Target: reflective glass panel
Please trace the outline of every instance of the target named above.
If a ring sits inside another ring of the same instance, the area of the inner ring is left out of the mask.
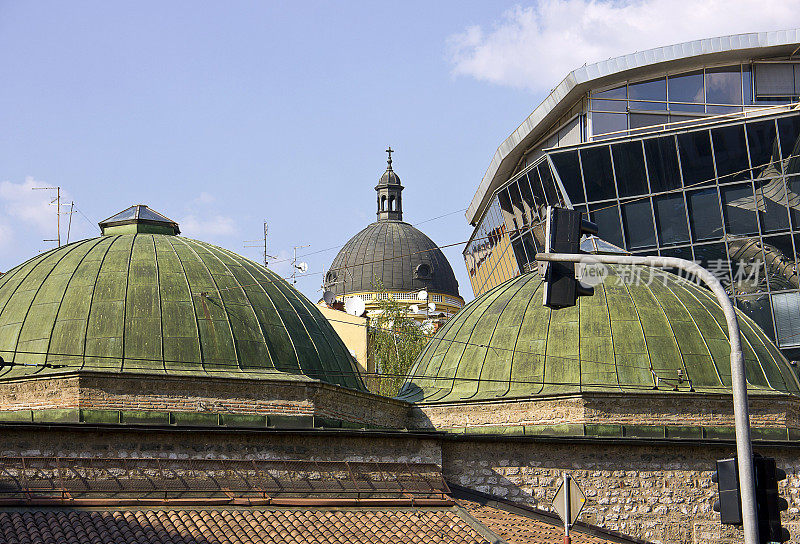
[[[535,255],[538,251],[537,249],[535,240],[530,231],[524,233],[521,239],[525,250],[528,257],[528,268],[535,264]],[[542,246],[542,251],[544,249]]]
[[[528,176],[535,201],[538,207],[537,210],[540,215],[542,214],[542,206],[546,206],[547,200],[545,197],[541,182],[538,175],[538,172],[535,168],[528,172]]]
[[[769,302],[770,298],[766,293],[761,295],[754,295],[738,297],[736,302],[738,307],[746,314],[757,323],[766,334],[774,339],[774,332]]]
[[[733,294],[745,294],[768,291],[768,285],[764,265],[764,256],[758,237],[731,238],[728,243],[728,248],[733,276]]]
[[[597,91],[592,93],[592,98],[613,99],[626,99],[626,88],[623,84],[623,86],[602,91]]]
[[[794,176],[790,177],[787,177],[786,187],[787,193],[787,199],[790,211],[791,222],[795,230],[800,230],[800,177]]]
[[[628,95],[630,100],[649,100],[666,102],[666,81],[664,77],[659,79],[629,84],[628,89]]]
[[[690,187],[701,185],[708,185],[714,183],[714,167],[712,157],[711,144],[708,131],[698,131],[678,135],[677,139],[680,156],[684,185]]]
[[[670,102],[669,109],[672,114],[671,117],[671,122],[678,122],[685,119],[679,117],[681,113],[685,112],[698,113],[705,113],[705,104],[691,104]]]
[[[547,199],[549,205],[558,205],[562,202],[558,195],[555,184],[549,165],[545,162],[538,166],[538,171]]]
[[[648,139],[644,140],[645,155],[647,162],[647,168],[650,181],[651,191],[658,192],[679,188],[681,185],[678,163],[677,152],[674,137],[670,136],[666,137]]]
[[[705,77],[706,85],[706,102],[710,104],[742,104],[742,83],[740,65],[735,66],[711,68],[707,69]]]
[[[610,152],[608,146],[602,146],[584,149],[580,151],[586,190],[588,200],[593,201],[602,200],[616,197],[612,169]]]
[[[771,298],[772,300],[776,329],[778,343],[781,348],[788,347],[800,346],[800,293],[795,292],[785,293],[773,294]]]
[[[686,247],[661,249],[659,252],[662,256],[679,258],[692,261],[693,259],[692,247],[688,246],[684,246]],[[665,268],[664,270],[686,278],[686,274],[681,270],[669,268]]]
[[[780,146],[784,165],[784,169],[787,174],[800,174],[800,116],[792,115],[794,116],[781,118],[777,121],[780,138]]]
[[[558,152],[550,155],[554,166],[571,202],[574,204],[585,202],[585,199],[581,182],[580,169],[577,151]]]
[[[706,109],[709,114],[725,114],[730,113],[741,112],[743,108],[740,106],[725,106],[711,105],[707,105]]]
[[[528,225],[525,215],[521,196],[518,185],[516,183],[512,183],[508,188],[517,222],[518,226],[517,228],[521,228]]]
[[[628,101],[630,111],[667,111],[667,106],[665,102],[657,102],[635,101]]]
[[[618,205],[608,203],[607,204],[599,205],[594,208],[591,214],[591,220],[598,225],[598,237],[622,248],[623,244],[621,231]]]
[[[721,238],[723,234],[721,216],[716,188],[710,188],[686,193],[689,210],[689,214],[692,234],[694,240],[705,240],[717,238]]]
[[[594,135],[623,131],[627,130],[627,115],[618,113],[591,113],[592,133]]]
[[[529,224],[537,219],[538,213],[538,207],[535,201],[530,187],[529,176],[538,183],[538,176],[535,169],[526,175],[521,176],[518,181],[519,186],[527,218]]]
[[[796,289],[800,287],[794,249],[791,235],[786,234],[784,235],[772,236],[763,238],[763,248],[766,267],[770,289],[775,290]]]
[[[748,123],[746,127],[752,167],[753,167],[753,177],[768,177],[780,174],[780,168],[778,148],[774,121],[771,120],[752,123]]]
[[[644,199],[622,204],[622,213],[625,230],[625,236],[628,248],[633,249],[648,247],[652,247],[656,245],[651,206],[649,199]]]
[[[528,262],[523,245],[522,241],[519,239],[514,239],[512,242],[513,251],[518,269],[522,271],[526,271],[526,265]]]
[[[620,196],[634,196],[648,193],[648,191],[644,161],[643,149],[640,141],[632,141],[615,144],[611,146],[618,189]]]
[[[593,98],[591,101],[591,105],[592,111],[623,112],[627,112],[627,102],[624,100],[604,100]]]
[[[670,103],[677,102],[700,103],[704,102],[703,71],[698,71],[694,72],[668,76],[668,95]],[[674,109],[680,109],[679,106]],[[671,105],[670,109],[673,109]]]
[[[654,197],[654,202],[659,242],[662,246],[689,242],[689,237],[684,199],[682,193],[675,193]]]
[[[711,244],[694,245],[695,260],[710,272],[725,286],[729,286],[731,282],[730,264],[727,255],[724,242]]]
[[[758,232],[755,210],[756,210],[756,204],[751,185],[747,183],[739,185],[721,187],[720,192],[724,210],[726,230],[729,235],[738,235],[757,234]]]
[[[669,117],[665,114],[661,115],[657,114],[652,114],[630,113],[630,123],[631,129],[650,127],[657,126],[669,123]]]
[[[747,105],[753,104],[753,95],[752,84],[751,69],[749,65],[743,65],[742,68],[743,97],[744,104]]]
[[[513,208],[510,197],[507,190],[504,190],[497,194],[504,221],[508,230],[512,231],[517,229],[516,221]]]
[[[784,178],[777,177],[769,179],[760,178],[755,180],[756,192],[756,205],[758,210],[762,232],[772,232],[789,229],[789,220],[788,211],[786,205],[786,190]]]
[[[749,167],[747,149],[744,132],[744,127],[740,124],[718,128],[711,131],[719,183],[727,183],[749,178]]]

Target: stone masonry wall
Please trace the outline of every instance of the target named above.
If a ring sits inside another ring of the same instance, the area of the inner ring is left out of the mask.
[[[379,432],[349,433],[319,431],[285,432],[268,430],[192,429],[139,429],[132,427],[100,430],[78,425],[67,427],[52,426],[48,427],[12,425],[0,426],[3,439],[0,449],[0,455],[4,457],[93,456],[111,458],[206,459],[272,459],[325,461],[431,463],[441,466],[441,451],[437,438],[389,436]]]
[[[236,379],[216,377],[174,376],[135,374],[110,374],[83,372],[68,375],[0,381],[0,410],[5,411],[28,409],[78,409],[231,413],[236,414],[262,414],[323,417],[392,428],[402,428],[408,426],[409,405],[404,402],[314,381]]]
[[[701,425],[734,426],[730,395],[681,393],[667,394],[661,393],[643,394],[629,393],[623,396],[599,393],[584,393],[579,395],[570,395],[497,402],[466,402],[455,404],[421,404],[413,407],[413,424],[418,428],[448,428],[517,425],[598,424],[673,425]],[[800,398],[783,395],[761,395],[751,394],[749,398],[752,425],[762,427],[800,427]]]
[[[732,456],[736,451],[733,443],[716,445],[689,441],[681,444],[644,445],[634,441],[538,440],[506,440],[494,437],[490,440],[465,438],[443,441],[443,464],[446,478],[454,483],[545,509],[552,509],[550,504],[565,471],[569,471],[588,497],[581,520],[652,542],[673,544],[686,543],[709,544],[742,542],[741,531],[720,524],[718,514],[711,509],[718,488],[711,481],[716,459]],[[787,480],[781,483],[781,494],[791,506],[782,519],[796,542],[800,542],[800,447],[767,448],[756,446],[755,451],[775,458],[779,467],[787,472]]]

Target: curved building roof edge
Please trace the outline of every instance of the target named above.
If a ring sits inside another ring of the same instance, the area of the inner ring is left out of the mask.
[[[537,136],[537,130],[563,102],[583,92],[594,82],[601,84],[603,79],[621,75],[634,70],[645,72],[662,65],[705,56],[738,52],[759,55],[768,53],[772,49],[793,45],[800,46],[800,28],[786,30],[738,34],[695,40],[641,51],[582,66],[570,72],[519,126],[516,130],[503,141],[495,152],[479,186],[469,205],[465,215],[469,223],[474,223],[485,206],[498,177],[508,172],[510,162],[517,163],[513,160],[521,154],[515,152],[520,145]]]

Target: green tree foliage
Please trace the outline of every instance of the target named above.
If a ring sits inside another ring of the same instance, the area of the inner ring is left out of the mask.
[[[403,382],[403,378],[428,340],[417,321],[408,316],[406,307],[389,297],[381,282],[377,280],[373,286],[377,293],[380,293],[379,314],[370,318],[368,344],[368,354],[374,363],[378,377],[373,380],[368,380],[372,391],[382,395],[392,397],[396,396]]]

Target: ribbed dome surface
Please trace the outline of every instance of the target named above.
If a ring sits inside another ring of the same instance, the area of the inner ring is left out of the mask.
[[[259,378],[304,376],[363,390],[352,359],[342,341],[316,307],[276,274],[234,253],[212,245],[181,237],[157,234],[123,234],[88,239],[44,253],[9,271],[0,280],[0,354],[5,360],[23,364],[65,365],[58,369],[33,366],[12,366],[2,378],[78,369],[127,372],[221,374]]]
[[[325,278],[326,288],[338,295],[361,292],[375,291],[375,279],[380,280],[386,290],[408,291],[426,289],[434,292],[458,296],[458,284],[450,264],[442,252],[431,239],[410,224],[400,221],[384,221],[370,224],[348,241],[335,257]]]
[[[410,401],[445,402],[539,396],[590,391],[669,391],[730,392],[730,351],[724,315],[712,293],[675,275],[640,267],[625,271],[625,278],[640,276],[641,282],[619,282],[618,271],[609,266],[609,276],[595,288],[595,296],[579,298],[578,306],[554,311],[542,305],[542,281],[537,273],[530,273],[505,282],[470,303],[441,329],[418,357],[399,396]],[[752,320],[739,313],[749,388],[766,392],[798,393],[798,381],[784,357]]]

